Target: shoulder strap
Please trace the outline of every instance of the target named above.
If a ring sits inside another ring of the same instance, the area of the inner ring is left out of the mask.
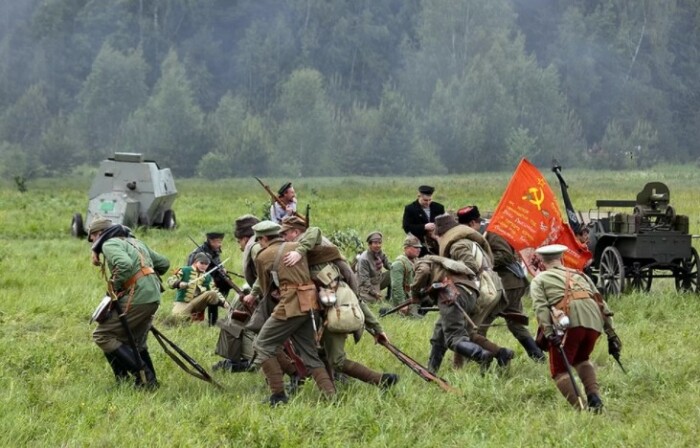
[[[283,242],[278,249],[275,257],[271,271],[271,275],[276,286],[279,287],[279,279],[277,271],[281,258],[285,245],[286,247],[286,242]]]

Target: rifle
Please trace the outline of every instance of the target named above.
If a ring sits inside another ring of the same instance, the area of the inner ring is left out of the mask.
[[[288,204],[281,198],[271,190],[269,186],[263,182],[260,178],[254,176],[254,177],[271,197],[273,203],[277,203],[282,209],[286,209]],[[305,222],[308,228],[308,205],[307,208],[307,218],[306,218],[295,211],[294,210],[293,214]]]
[[[427,382],[434,382],[440,386],[444,390],[459,395],[463,394],[459,390],[451,386],[443,379],[433,374],[426,368],[385,339],[383,338],[377,342],[386,348],[402,363],[411,369],[415,373]],[[368,329],[366,330],[372,335],[376,337],[376,331]]]
[[[379,316],[380,317],[384,317],[397,312],[401,309],[412,304],[413,303],[412,299],[409,299],[390,309],[383,312],[380,311]]]
[[[233,289],[235,291],[239,294],[241,294],[240,288],[238,288],[228,275],[228,273],[223,272],[220,268],[228,259],[216,266],[216,270],[217,274],[216,278],[221,280],[229,289]],[[187,235],[191,242],[198,248],[201,246],[189,235]],[[226,296],[228,293],[228,289],[224,295]]]
[[[153,326],[151,325],[150,330],[165,352],[175,363],[187,373],[197,378],[210,383],[220,389],[224,389],[223,386],[216,382],[207,371],[183,350],[170,340],[162,333]],[[176,351],[183,359],[182,360],[166,346],[166,344]],[[197,371],[194,371],[187,367],[183,361],[183,360],[192,366]]]
[[[583,220],[579,221],[568,194],[568,184],[565,182],[561,173],[561,167],[556,159],[552,159],[552,170],[557,176],[562,191],[562,195],[566,210],[569,224],[575,234],[579,234],[580,231],[583,225]]]
[[[283,349],[284,351],[294,364],[297,371],[297,375],[301,378],[308,378],[309,374],[303,361],[297,354],[292,342],[289,338],[283,344]]]
[[[412,299],[408,299],[400,304],[388,310],[383,313],[380,312],[379,317],[384,317],[391,314],[395,313],[401,309],[414,303]],[[422,297],[430,293],[432,291],[444,287],[443,283],[435,282],[419,291],[418,295]]]
[[[567,358],[563,348],[563,340],[562,343],[557,346],[557,350],[562,358],[569,377],[574,390],[574,392],[581,410],[585,409],[581,393],[576,382],[572,367]],[[563,329],[554,324],[554,331],[558,334],[563,336],[565,334]],[[553,316],[552,309],[550,305],[549,310],[553,322],[557,322],[556,321]]]

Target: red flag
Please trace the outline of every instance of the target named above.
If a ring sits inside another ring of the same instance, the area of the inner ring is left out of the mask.
[[[538,169],[526,159],[522,159],[515,171],[488,225],[488,231],[498,234],[508,241],[520,254],[532,275],[538,273],[539,260],[534,250],[541,246],[551,244],[565,244],[569,249],[564,255],[564,265],[581,270],[592,256],[585,245],[578,242],[571,228],[563,221],[555,195]]]

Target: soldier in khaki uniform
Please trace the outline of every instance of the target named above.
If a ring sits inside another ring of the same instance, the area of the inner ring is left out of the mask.
[[[493,269],[500,276],[505,292],[505,301],[483,320],[479,332],[486,337],[489,327],[499,313],[503,313],[507,316],[512,315],[523,315],[522,297],[528,292],[529,284],[526,273],[519,262],[519,258],[513,247],[501,236],[488,231],[484,236],[489,244],[494,258]],[[505,317],[507,327],[510,332],[523,347],[530,358],[538,362],[544,362],[546,358],[543,352],[536,344],[526,325],[518,320]],[[476,205],[461,208],[457,213],[458,222],[479,231],[482,226],[480,213]]]
[[[493,257],[490,246],[484,237],[477,231],[467,226],[458,224],[457,220],[450,214],[443,214],[435,218],[435,234],[438,238],[440,255],[463,263],[478,275],[483,269],[490,269],[493,264]],[[469,338],[474,342],[494,354],[499,366],[506,367],[514,356],[514,352],[510,349],[499,346],[478,332],[479,327],[469,328]],[[480,324],[486,315],[470,315],[476,326]],[[455,359],[456,368],[460,366],[460,358]]]
[[[484,369],[488,368],[494,357],[494,353],[471,341],[471,331],[468,315],[475,311],[478,291],[473,272],[461,262],[434,255],[426,255],[415,262],[415,276],[411,288],[411,297],[416,302],[424,301],[427,296],[438,306],[440,315],[431,338],[431,351],[428,363],[428,369],[435,374],[439,369],[446,350],[449,349],[463,357],[477,361]]]
[[[287,241],[295,241],[299,244],[296,250],[308,255],[309,268],[315,283],[331,290],[337,295],[344,294],[356,295],[349,283],[353,282],[354,275],[341,254],[334,245],[321,236],[320,228],[314,227],[307,228],[304,222],[295,217],[283,218],[280,234]],[[321,340],[325,353],[325,358],[332,368],[339,372],[367,383],[386,388],[390,387],[397,383],[399,378],[397,374],[377,372],[360,363],[347,359],[345,349],[348,333],[335,333],[325,330]],[[360,299],[360,307],[364,316],[365,327],[374,333],[377,340],[388,340],[379,322],[367,305]],[[291,251],[285,258],[285,262],[294,264],[298,262],[298,257]],[[353,334],[355,341],[359,342],[362,332],[361,330]],[[326,255],[334,252],[329,249],[335,249],[337,255],[333,256]]]
[[[608,338],[608,350],[611,355],[620,355],[621,343],[614,330],[612,319],[613,314],[598,293],[596,287],[586,275],[579,271],[564,267],[562,263],[563,253],[567,250],[566,246],[557,244],[540,247],[536,251],[540,256],[546,269],[534,278],[530,287],[530,294],[536,316],[549,343],[550,370],[557,387],[564,397],[574,406],[578,406],[575,392],[558,347],[562,347],[568,361],[577,372],[584,386],[589,409],[598,412],[602,411],[603,403],[599,395],[599,387],[594,366],[589,362],[589,357],[600,334],[604,331]],[[553,316],[557,309],[568,317],[569,325],[559,325]]]
[[[287,402],[287,396],[284,391],[283,374],[276,355],[286,339],[291,338],[304,363],[309,368],[318,387],[329,398],[336,394],[335,388],[318,354],[316,343],[314,316],[319,309],[316,286],[313,284],[305,257],[293,266],[287,266],[282,260],[286,254],[295,250],[299,243],[286,242],[279,237],[280,226],[270,221],[263,221],[252,227],[262,248],[255,261],[259,284],[264,294],[279,298],[271,316],[264,323],[254,344],[257,355],[256,361],[261,367],[271,391],[270,404],[274,405]]]
[[[380,301],[383,299],[380,293],[383,289],[390,287],[390,264],[388,259],[382,250],[383,236],[381,232],[377,231],[372,231],[367,237],[368,249],[361,254],[358,260],[358,265],[359,297],[364,301],[368,303],[372,303]]]

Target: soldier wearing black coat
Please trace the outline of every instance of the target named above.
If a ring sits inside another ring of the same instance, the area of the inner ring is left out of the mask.
[[[405,206],[402,223],[404,232],[409,233],[419,238],[424,243],[420,256],[426,255],[429,252],[437,254],[437,243],[430,235],[434,230],[434,225],[435,217],[445,213],[444,205],[431,200],[435,189],[431,186],[423,185],[418,188],[417,200]]]

